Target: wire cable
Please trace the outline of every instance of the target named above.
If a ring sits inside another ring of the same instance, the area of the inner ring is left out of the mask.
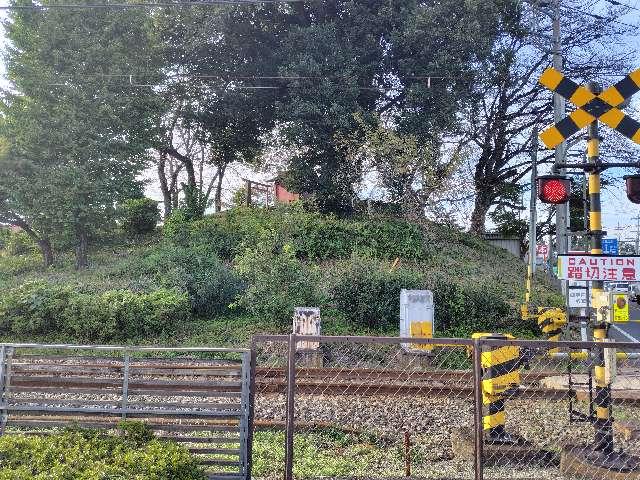
[[[101,4],[59,4],[25,5],[10,5],[0,6],[0,10],[35,10],[58,9],[118,9],[141,8],[168,7],[186,7],[203,6],[232,5],[236,6],[245,5],[276,4],[281,4],[298,3],[306,0],[215,0],[203,1],[195,0],[186,2],[153,2]]]
[[[640,8],[624,3],[620,2],[616,0],[605,0],[606,2],[611,4],[612,5],[631,9],[632,10],[640,11]]]

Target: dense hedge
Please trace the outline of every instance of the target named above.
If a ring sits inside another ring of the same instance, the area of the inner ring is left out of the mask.
[[[148,198],[138,198],[124,201],[118,208],[118,214],[124,231],[131,235],[138,234],[143,234],[151,232],[155,229],[157,224],[160,219],[160,212],[158,206],[158,202]]]
[[[247,283],[247,288],[238,298],[236,305],[244,308],[258,318],[271,321],[277,326],[290,325],[295,307],[314,306],[322,306],[326,303],[319,287],[321,279],[319,269],[304,264],[296,258],[293,247],[287,245],[279,252],[275,252],[267,245],[263,244],[260,248],[249,250],[237,257],[235,267],[237,271]]]
[[[386,329],[398,328],[399,322],[399,308],[400,290],[405,289],[420,289],[424,282],[422,275],[415,271],[407,269],[390,270],[388,266],[384,267],[378,262],[370,260],[356,259],[337,271],[335,277],[335,282],[331,290],[331,295],[336,306],[350,321],[359,326],[371,328]]]
[[[153,480],[202,480],[206,478],[196,460],[184,447],[155,439],[151,433],[143,427],[129,425],[123,424],[123,434],[118,436],[109,435],[93,430],[72,429],[46,436],[26,436],[18,434],[6,434],[0,437],[0,480],[71,480],[120,479]]]
[[[126,290],[113,290],[98,294],[77,293],[69,287],[39,281],[29,282],[7,292],[0,300],[0,332],[24,335],[56,333],[65,333],[78,340],[89,341],[121,341],[141,338],[173,330],[175,324],[187,320],[190,314],[189,302],[185,294],[173,290],[161,289],[148,293],[137,293]]]
[[[8,255],[15,256],[36,253],[38,252],[37,244],[25,232],[21,231],[15,232],[6,228],[0,227],[0,250],[2,250]]]
[[[244,283],[233,270],[224,264],[219,258],[215,248],[208,244],[201,244],[188,246],[161,244],[140,256],[136,256],[124,264],[120,273],[129,277],[137,277],[144,281],[167,288],[175,288],[187,293],[194,314],[204,316],[225,313],[230,304],[234,302],[238,294],[244,290]]]
[[[423,273],[411,268],[401,268],[393,270],[377,261],[359,259],[345,264],[335,272],[333,285],[331,289],[331,297],[336,307],[349,321],[358,326],[386,330],[398,328],[399,322],[399,299],[401,289],[428,289],[433,292],[435,308],[434,319],[436,331],[454,333],[466,336],[475,331],[500,328],[509,324],[514,311],[502,298],[484,289],[461,286],[444,280],[428,280]]]
[[[290,244],[300,258],[319,260],[349,258],[353,253],[380,258],[408,258],[421,260],[427,258],[428,252],[421,230],[417,225],[398,219],[379,218],[373,219],[343,219],[305,210],[302,206],[296,204],[269,209],[236,208],[222,214],[207,217],[201,220],[189,221],[187,215],[179,210],[173,213],[164,226],[164,236],[175,244],[184,245],[207,244],[213,246],[221,257],[230,259],[247,248],[254,248],[265,242],[281,245]]]

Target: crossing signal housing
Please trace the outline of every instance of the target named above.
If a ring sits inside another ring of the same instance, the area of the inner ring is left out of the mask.
[[[628,199],[633,203],[640,204],[640,173],[635,175],[628,175],[623,177],[626,183],[626,190]]]
[[[541,202],[549,204],[563,204],[569,201],[571,186],[570,179],[564,176],[558,175],[537,176],[537,183],[538,197]]]

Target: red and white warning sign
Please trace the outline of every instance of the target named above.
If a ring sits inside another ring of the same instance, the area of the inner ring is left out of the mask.
[[[558,278],[566,280],[577,280],[590,281],[594,280],[621,281],[636,281],[640,280],[640,257],[636,256],[607,256],[585,255],[558,255]]]
[[[537,256],[545,258],[547,258],[548,252],[548,245],[546,244],[537,244],[536,247],[536,252]]]

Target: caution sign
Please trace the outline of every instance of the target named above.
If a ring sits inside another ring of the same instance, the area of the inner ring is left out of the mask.
[[[628,294],[620,293],[621,294],[615,293],[612,296],[612,302],[613,322],[629,322],[630,317],[629,315],[629,311]]]

